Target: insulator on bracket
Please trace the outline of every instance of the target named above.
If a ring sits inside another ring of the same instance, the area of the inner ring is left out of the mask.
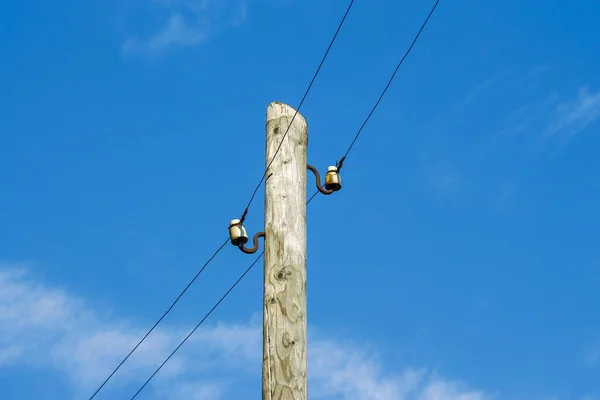
[[[325,189],[333,191],[339,191],[342,187],[342,183],[341,176],[337,167],[335,166],[329,166],[325,178]]]
[[[335,166],[329,166],[325,178],[325,187],[322,187],[321,184],[320,174],[316,168],[312,166],[307,164],[307,169],[313,172],[315,176],[317,189],[323,194],[328,195],[340,190],[342,186],[341,181],[341,177],[339,173],[339,169]]]
[[[240,219],[235,219],[230,222],[229,231],[231,243],[236,246],[242,246],[248,242],[249,238],[245,228],[242,224]]]

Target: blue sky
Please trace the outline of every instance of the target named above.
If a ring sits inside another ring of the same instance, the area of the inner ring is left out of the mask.
[[[308,293],[310,394],[322,400],[412,399],[427,400],[592,400],[600,398],[600,249],[600,190],[598,149],[600,145],[599,4],[592,1],[441,1],[440,6],[344,166],[344,191],[318,198],[308,207]],[[272,100],[297,105],[345,9],[346,1],[201,0],[47,1],[25,0],[0,4],[0,384],[3,399],[85,399],[164,310],[226,236],[228,221],[239,216],[264,167],[265,109]],[[357,0],[301,112],[309,123],[309,162],[323,170],[341,157],[433,3]],[[262,272],[256,267],[139,398],[154,399],[260,399]],[[253,260],[229,246],[215,260],[150,339],[97,398],[128,398]],[[262,230],[262,189],[246,220],[250,232]]]

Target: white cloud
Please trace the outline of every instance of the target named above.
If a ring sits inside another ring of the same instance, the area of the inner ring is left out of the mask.
[[[465,168],[496,177],[494,180],[477,182],[481,187],[492,186],[491,191],[505,205],[505,201],[515,197],[516,193],[526,187],[533,171],[530,164],[544,157],[552,157],[564,150],[576,136],[583,134],[592,127],[600,118],[600,90],[594,91],[586,87],[561,93],[539,89],[552,83],[533,78],[528,84],[536,90],[522,90],[521,86],[507,81],[505,86],[510,88],[503,96],[507,99],[517,99],[504,102],[500,102],[495,114],[500,117],[496,124],[500,128],[494,134],[484,137],[483,142],[475,152],[476,157],[471,167]],[[501,104],[507,104],[503,110]]]
[[[385,372],[373,349],[351,343],[345,343],[324,339],[318,339],[310,342],[309,353],[310,360],[309,371],[311,383],[316,390],[318,397],[326,398],[330,397],[350,400],[492,400],[492,396],[480,391],[475,391],[458,382],[446,380],[425,369],[407,368],[397,373]]]
[[[585,87],[580,89],[576,97],[557,104],[555,107],[555,113],[554,117],[548,125],[545,132],[545,137],[552,137],[559,134],[564,135],[568,141],[587,127],[593,122],[600,117],[600,91],[594,93],[590,93],[589,88]]]
[[[41,366],[60,373],[66,377],[75,393],[79,394],[91,392],[112,370],[144,334],[144,330],[133,326],[128,321],[103,318],[80,300],[62,291],[47,287],[33,280],[21,270],[1,268],[0,276],[0,366],[5,368],[17,365]],[[177,328],[165,327],[154,331],[113,379],[112,385],[118,386],[150,375],[187,333]],[[217,393],[218,381],[200,387],[196,385],[192,388],[188,386],[191,382],[176,380],[184,378],[189,366],[189,357],[185,358],[177,354],[161,371],[161,381],[170,386],[176,382],[176,387],[183,385],[197,394],[209,389],[211,393]],[[226,342],[213,340],[214,334],[223,328],[217,327],[208,332],[201,332],[194,340],[196,347],[219,352],[219,361],[227,363],[229,356],[223,347],[228,347]],[[256,329],[248,326],[246,333],[256,336]],[[239,326],[232,326],[231,332],[239,332]],[[158,387],[157,393],[164,388]]]
[[[213,382],[193,382],[191,383],[183,383],[167,391],[160,391],[158,395],[159,398],[169,399],[204,400],[217,400],[223,398],[224,390],[223,385]]]
[[[202,42],[206,37],[206,32],[198,27],[188,26],[181,14],[172,14],[167,23],[161,30],[146,41],[140,41],[136,39],[129,39],[124,45],[124,49],[127,51],[139,50],[144,48],[153,53],[159,52],[171,45],[176,45],[185,46],[194,45]]]
[[[186,0],[182,1],[172,0],[156,0],[152,6],[159,8],[161,13],[166,16],[164,25],[153,34],[146,38],[130,37],[124,44],[122,49],[126,52],[146,52],[157,54],[172,46],[186,47],[201,44],[211,36],[223,30],[236,26],[245,21],[247,14],[246,0]]]
[[[474,391],[452,382],[448,382],[441,380],[436,380],[427,385],[421,394],[418,398],[420,400],[483,400],[490,399],[492,397],[480,391]]]
[[[351,400],[358,399],[402,399],[407,393],[415,388],[417,383],[422,379],[421,373],[410,370],[396,377],[388,377],[383,375],[380,364],[373,356],[369,356],[369,352],[351,343],[341,343],[337,341],[318,340],[313,342],[309,348],[309,355],[311,362],[310,369],[311,377],[315,378],[318,385],[318,391],[324,395],[343,394],[345,399]]]
[[[57,372],[66,377],[71,390],[79,396],[89,395],[128,352],[145,332],[128,321],[102,317],[82,301],[63,291],[43,285],[22,271],[0,267],[0,368],[10,368],[14,366],[31,366],[42,367],[49,372]],[[309,342],[309,379],[314,398],[356,400],[489,400],[490,396],[482,392],[472,390],[456,382],[445,380],[425,370],[407,368],[394,374],[385,370],[374,349],[348,342],[319,337],[312,339],[312,333]],[[217,323],[198,330],[186,345],[165,367],[146,390],[152,399],[191,399],[216,400],[229,397],[227,393],[237,379],[250,378],[260,382],[260,372],[256,368],[261,359],[261,338],[259,317],[247,323],[239,324]],[[119,388],[135,379],[136,383],[149,376],[187,333],[180,329],[166,326],[157,328],[153,333],[108,384],[106,389]]]

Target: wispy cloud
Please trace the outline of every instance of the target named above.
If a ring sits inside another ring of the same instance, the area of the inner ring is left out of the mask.
[[[124,319],[106,317],[90,308],[87,304],[63,291],[46,286],[32,279],[22,270],[2,268],[0,272],[0,355],[0,367],[26,366],[46,369],[63,375],[76,395],[87,394],[106,377],[144,333],[143,329]],[[193,338],[187,351],[175,356],[163,369],[154,389],[157,398],[161,398],[160,392],[175,389],[197,393],[213,393],[217,399],[221,383],[218,378],[203,385],[189,379],[189,374],[204,365],[219,368],[235,366],[239,355],[257,354],[260,344],[258,326],[251,324],[215,324],[209,329],[198,332]],[[166,326],[155,331],[115,376],[112,385],[120,387],[134,380],[149,376],[184,336],[187,332],[179,328]],[[182,393],[182,398],[189,398]]]
[[[546,68],[538,67],[523,71],[503,72],[474,86],[473,90],[465,93],[465,100],[442,116],[433,127],[433,132],[425,147],[425,162],[431,185],[438,193],[455,195],[466,190],[474,190],[498,203],[501,208],[505,208],[531,177],[535,170],[531,164],[546,158],[550,158],[563,151],[580,135],[591,134],[600,119],[600,89],[586,86],[557,88]],[[453,130],[467,133],[455,135],[451,134]],[[461,190],[455,191],[458,182]]]
[[[171,15],[165,26],[157,33],[148,39],[144,40],[134,39],[130,38],[124,45],[124,50],[128,52],[139,50],[147,50],[152,53],[157,53],[162,51],[169,46],[173,45],[186,46],[198,44],[205,40],[207,36],[206,30],[196,26],[188,26],[181,14],[177,13]]]
[[[504,126],[498,134],[492,137],[485,149],[489,151],[501,142],[507,142],[514,152],[523,154],[527,158],[539,155],[550,148],[563,148],[578,134],[582,132],[600,117],[600,90],[594,92],[586,87],[582,87],[574,94],[564,94],[550,93],[526,100],[506,114]]]
[[[75,395],[86,395],[99,384],[142,335],[144,331],[127,320],[103,317],[84,302],[59,289],[48,287],[33,279],[22,270],[0,268],[0,368],[28,366],[64,375]],[[387,372],[373,349],[350,342],[320,336],[309,340],[309,380],[314,398],[356,400],[488,400],[493,397],[480,391],[470,389],[461,383],[444,379],[425,369],[406,368],[397,372]],[[214,400],[230,398],[231,376],[261,380],[255,365],[260,365],[261,353],[260,321],[256,318],[244,324],[217,323],[199,330],[182,351],[171,360],[148,389],[147,398],[192,399]],[[156,330],[115,377],[107,390],[122,388],[129,382],[147,377],[176,345],[186,332],[178,328],[166,326]],[[198,380],[198,376],[206,376],[206,380]]]
[[[556,104],[553,118],[549,123],[544,133],[545,138],[550,138],[561,134],[567,140],[571,139],[586,128],[600,116],[600,91],[590,93],[589,88],[585,87],[580,89],[575,97]]]
[[[186,47],[201,44],[213,35],[223,30],[236,26],[245,21],[247,14],[247,7],[246,0],[156,0],[150,4],[164,17],[160,18],[163,22],[162,26],[153,27],[154,33],[142,38],[136,35],[129,37],[123,45],[123,50],[128,53],[137,52],[147,52],[153,54],[158,54],[172,46]]]

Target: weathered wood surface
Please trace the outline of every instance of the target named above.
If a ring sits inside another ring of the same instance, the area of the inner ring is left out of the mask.
[[[306,158],[308,139],[308,130],[305,118],[299,112],[268,171],[265,187],[265,256],[264,260],[263,371],[263,400],[307,400],[306,285]],[[273,157],[295,112],[294,108],[275,101],[268,106],[266,130],[267,135],[266,152],[267,166]]]

